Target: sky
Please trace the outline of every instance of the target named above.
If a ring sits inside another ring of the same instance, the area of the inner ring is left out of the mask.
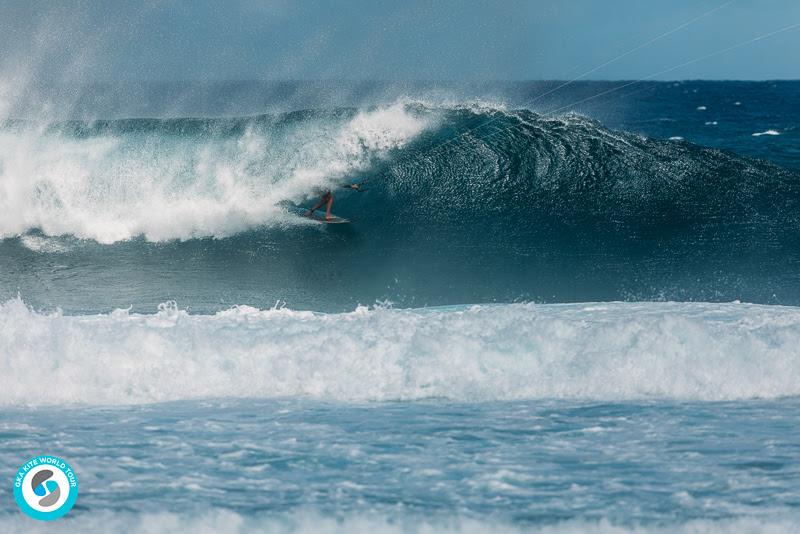
[[[228,0],[88,1],[2,0],[0,7],[0,78],[23,77],[51,82],[173,80],[440,80],[463,81],[562,79],[658,79],[800,79],[800,0],[380,0]],[[794,24],[799,27],[673,70],[663,71]]]

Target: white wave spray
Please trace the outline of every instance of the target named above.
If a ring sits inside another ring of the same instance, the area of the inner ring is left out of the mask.
[[[0,239],[21,235],[35,228],[50,236],[71,235],[108,244],[140,236],[152,241],[226,236],[263,225],[283,225],[299,221],[287,215],[280,202],[301,200],[321,188],[332,188],[351,173],[364,169],[391,149],[401,147],[426,128],[430,119],[414,115],[403,102],[360,112],[348,118],[319,117],[263,129],[251,124],[239,135],[184,136],[162,131],[108,132],[84,137],[65,134],[51,128],[8,128],[0,132]]]

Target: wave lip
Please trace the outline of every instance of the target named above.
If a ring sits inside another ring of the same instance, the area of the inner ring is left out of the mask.
[[[659,398],[709,401],[800,396],[800,308],[738,304],[676,303],[517,304],[410,310],[358,308],[350,313],[324,314],[283,309],[262,310],[241,306],[211,315],[192,315],[168,303],[152,316],[117,310],[109,314],[78,316],[35,313],[17,298],[0,306],[0,405],[129,404],[212,397],[264,398],[302,396],[349,402],[443,398],[461,401],[482,401],[549,398],[616,400]]]

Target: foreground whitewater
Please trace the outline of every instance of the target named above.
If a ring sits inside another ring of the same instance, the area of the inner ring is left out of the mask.
[[[376,401],[438,398],[459,401],[484,401],[557,398],[619,400],[656,398],[698,400],[768,399],[800,395],[800,308],[743,304],[678,303],[514,304],[421,309],[359,308],[349,313],[325,314],[279,308],[264,311],[242,305],[211,315],[192,315],[167,302],[153,315],[119,310],[106,314],[75,316],[31,311],[19,298],[0,305],[0,405],[125,404],[217,397],[275,398],[296,396],[339,401]],[[39,387],[40,376],[25,371],[32,365],[47,370],[47,388]]]

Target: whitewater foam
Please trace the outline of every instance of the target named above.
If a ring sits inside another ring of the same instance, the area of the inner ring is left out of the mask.
[[[237,534],[256,531],[289,534],[313,533],[318,534],[354,533],[419,534],[466,534],[492,532],[500,534],[534,533],[543,534],[569,533],[612,534],[728,534],[761,532],[774,534],[797,533],[796,513],[781,511],[776,515],[712,520],[698,519],[663,525],[621,525],[608,519],[563,521],[548,525],[514,525],[498,520],[477,519],[465,517],[430,518],[412,517],[383,517],[378,514],[363,513],[334,518],[311,511],[302,511],[292,514],[245,516],[230,510],[215,508],[191,515],[168,512],[118,513],[100,512],[49,524],[35,524],[20,517],[0,517],[0,525],[8,527],[13,531],[24,530],[31,533],[44,532],[104,531],[113,530],[126,532],[155,534],[181,532]]]
[[[35,235],[23,235],[20,240],[22,245],[29,250],[40,253],[59,254],[69,252],[71,248],[68,243],[62,239],[56,238],[46,237]]]
[[[323,314],[285,309],[262,310],[241,306],[211,315],[192,315],[168,303],[153,315],[117,310],[109,314],[77,316],[33,312],[17,298],[0,306],[0,405],[49,405],[65,403],[122,404],[226,396],[263,398],[297,396],[346,401],[440,398],[470,401],[546,398],[604,399],[609,400],[655,398],[714,400],[800,396],[800,312],[797,308],[740,304],[662,303],[633,303],[541,305],[520,304],[413,310],[359,307],[351,313]]]

